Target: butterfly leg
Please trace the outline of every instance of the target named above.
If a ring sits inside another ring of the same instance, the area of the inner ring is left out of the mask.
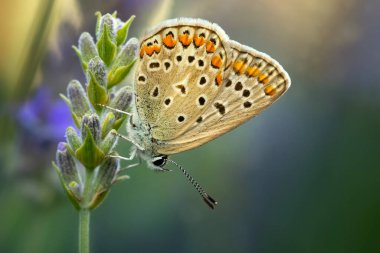
[[[141,159],[142,158],[138,157],[139,161],[137,163],[131,164],[123,168],[119,169],[118,173],[118,177],[115,179],[115,183],[119,182],[124,181],[130,178],[128,175],[119,175],[121,174],[129,169],[137,166],[141,164]],[[115,156],[110,155],[109,157],[119,158],[120,159],[129,161],[133,160],[136,156],[136,148],[133,148],[131,152],[129,157]]]
[[[136,163],[131,164],[125,167],[120,169],[119,172],[123,172],[128,170],[129,169],[137,166],[141,164],[141,159],[142,158],[138,157],[138,162]],[[130,157],[128,157],[122,160],[127,160],[129,161],[133,159],[135,156],[136,158],[136,148],[133,148],[130,154]]]
[[[137,163],[131,164],[123,168],[119,169],[118,175],[115,181],[115,182],[119,182],[124,181],[131,178],[129,177],[131,176],[125,175],[119,175],[121,174],[129,169],[137,166],[141,164],[141,162],[139,162]]]
[[[120,173],[121,172],[125,171],[131,168],[139,166],[141,163],[142,162],[136,162],[138,163],[131,164],[127,166],[120,169]]]
[[[117,155],[108,155],[107,157],[115,158],[123,160],[129,161],[133,160],[133,157],[125,157]]]
[[[118,183],[129,179],[131,178],[127,175],[120,175],[122,176],[118,176],[113,182],[114,183]]]
[[[113,133],[120,138],[121,138],[131,143],[135,146],[140,150],[142,151],[145,149],[138,144],[132,140],[125,136],[118,133]]]
[[[117,155],[107,155],[107,157],[117,158],[123,160],[129,161],[133,160],[136,156],[136,148],[133,148],[131,152],[130,153],[129,157],[125,157]],[[138,165],[140,163],[139,161]]]

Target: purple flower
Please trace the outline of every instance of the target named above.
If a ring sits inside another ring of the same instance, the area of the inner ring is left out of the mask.
[[[73,122],[69,108],[61,99],[54,99],[52,98],[50,89],[45,86],[40,86],[32,98],[19,108],[17,115],[17,119],[22,129],[32,136],[36,141],[41,143],[63,141],[65,134],[65,130],[69,125],[73,125]]]

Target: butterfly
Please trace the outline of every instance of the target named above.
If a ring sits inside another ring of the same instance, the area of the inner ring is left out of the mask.
[[[291,82],[288,75],[279,63],[266,54],[232,40],[227,35],[218,25],[201,19],[179,18],[165,21],[146,33],[141,39],[135,71],[134,86],[134,101],[132,115],[127,125],[128,138],[135,146],[135,153],[145,160],[150,168],[162,170],[168,160],[167,156],[195,148],[212,140],[235,128],[255,116],[268,107],[289,89]],[[195,186],[206,202],[212,208],[217,202],[207,195],[188,173],[175,163]]]

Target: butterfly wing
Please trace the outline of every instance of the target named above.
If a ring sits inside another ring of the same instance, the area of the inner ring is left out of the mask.
[[[227,63],[227,54],[230,50],[227,36],[219,26],[200,19],[188,19],[183,18],[166,21],[145,35],[141,41],[140,48],[140,58],[137,64],[135,80],[135,89],[136,93],[135,100],[137,112],[142,122],[149,124],[152,138],[161,143],[167,143],[171,140],[176,140],[193,125],[212,103],[217,95],[221,91]]]
[[[199,115],[200,119],[192,124],[182,135],[161,145],[157,152],[164,154],[172,154],[187,150],[196,147],[214,139],[223,134],[235,128],[255,116],[268,107],[287,91],[290,86],[291,81],[288,75],[278,62],[273,59],[269,56],[249,47],[240,44],[240,43],[230,40],[228,43],[229,50],[227,64],[220,92],[208,106],[206,110]]]

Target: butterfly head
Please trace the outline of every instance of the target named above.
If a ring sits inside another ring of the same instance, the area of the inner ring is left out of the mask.
[[[168,170],[164,168],[168,160],[168,156],[167,155],[159,154],[152,154],[152,153],[145,150],[144,151],[137,149],[137,154],[140,158],[146,162],[148,168],[153,169],[151,170],[159,171]]]

